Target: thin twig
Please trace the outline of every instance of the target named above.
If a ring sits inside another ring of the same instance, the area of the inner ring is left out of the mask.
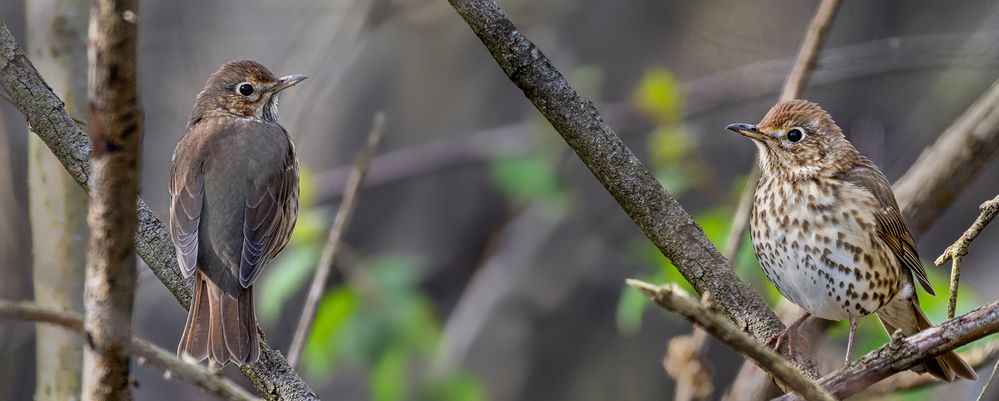
[[[794,99],[800,96],[817,62],[819,51],[825,41],[827,35],[840,4],[840,0],[823,0],[811,21],[792,68],[782,88],[778,101],[785,101]],[[732,224],[726,238],[725,256],[732,262],[741,246],[749,219],[756,187],[761,175],[758,165],[755,161],[739,200]]]
[[[658,286],[629,278],[626,283],[646,295],[663,308],[677,313],[696,324],[715,337],[728,344],[742,354],[756,361],[759,366],[769,372],[779,381],[784,383],[792,390],[804,394],[807,400],[817,400],[834,401],[834,397],[805,376],[786,359],[745,333],[728,319],[675,286],[669,285]]]
[[[986,397],[995,384],[997,377],[997,371],[999,371],[999,361],[997,361],[993,368],[988,380],[979,395],[976,400],[979,401],[983,401],[987,399]]]
[[[963,233],[959,239],[947,248],[934,262],[936,266],[941,266],[951,259],[952,262],[950,281],[950,295],[948,309],[948,318],[953,318],[956,310],[961,263],[968,252],[968,248],[981,232],[995,217],[999,212],[999,194],[996,197],[979,205],[980,214],[973,224]]]
[[[366,146],[356,156],[354,166],[347,184],[343,199],[336,215],[308,292],[303,308],[288,354],[288,362],[293,367],[297,366],[306,339],[316,310],[316,306],[322,294],[331,271],[343,235],[350,222],[351,217],[355,209],[357,197],[371,161],[383,136],[385,128],[385,115],[380,112],[375,115]]]
[[[917,373],[910,371],[905,371],[894,375],[881,381],[862,392],[863,395],[874,397],[902,391],[924,388],[929,386],[947,383],[931,375]],[[987,344],[959,353],[960,357],[964,360],[975,370],[979,369],[999,356],[999,340],[993,340]]]
[[[244,390],[239,386],[223,376],[214,373],[202,365],[185,362],[168,352],[145,340],[135,337],[130,337],[128,352],[136,356],[140,364],[147,363],[165,370],[169,375],[196,385],[205,391],[224,400],[235,401],[250,401],[259,399]],[[59,311],[30,302],[6,301],[0,300],[0,318],[48,323],[56,325],[81,335],[85,335],[83,327],[83,317],[75,313]]]
[[[898,372],[911,369],[929,359],[999,331],[999,301],[994,301],[960,316],[907,337],[895,337],[889,343],[857,360],[831,373],[819,381],[819,384],[835,396],[842,399],[862,391],[873,384]],[[782,401],[798,400],[802,397],[796,393],[790,393],[775,399]]]

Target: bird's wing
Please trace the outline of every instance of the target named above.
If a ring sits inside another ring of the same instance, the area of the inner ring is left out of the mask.
[[[260,179],[254,179],[248,187],[244,212],[243,233],[243,242],[239,274],[240,284],[245,288],[249,287],[261,272],[264,265],[281,251],[287,243],[294,227],[298,204],[298,182],[297,161],[289,141],[289,152],[283,164],[270,172],[261,174]],[[292,210],[291,215],[286,215],[287,210]]]
[[[198,234],[203,201],[204,178],[201,172],[202,163],[182,156],[179,161],[175,152],[171,169],[170,190],[171,199],[169,214],[171,236],[175,246],[178,263],[184,277],[190,277],[195,271],[198,254],[199,241]]]
[[[910,270],[929,294],[935,295],[924,268],[920,262],[916,248],[915,242],[905,224],[890,185],[885,176],[874,165],[869,159],[863,158],[857,165],[843,175],[843,179],[871,192],[878,201],[881,208],[875,214],[878,235],[891,250],[899,261]]]

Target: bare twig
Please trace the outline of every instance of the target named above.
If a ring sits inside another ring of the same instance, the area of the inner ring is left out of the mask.
[[[356,156],[354,166],[344,192],[344,196],[337,213],[330,231],[307,295],[288,354],[288,362],[293,367],[297,366],[306,339],[316,310],[316,306],[323,292],[344,233],[349,223],[356,205],[356,201],[372,158],[377,149],[385,130],[385,117],[383,113],[377,113],[374,118],[373,124],[365,148]]]
[[[985,401],[987,396],[994,387],[996,381],[999,376],[996,371],[999,370],[999,360],[993,367],[988,380],[977,398],[977,401]]]
[[[947,321],[908,337],[897,337],[884,346],[845,366],[831,373],[818,382],[837,398],[843,399],[859,392],[871,385],[895,373],[912,368],[929,358],[934,357],[999,331],[999,301],[995,301],[978,308],[966,314]],[[790,393],[776,399],[786,401],[801,399],[798,393]]]
[[[717,338],[728,344],[742,354],[754,360],[762,368],[768,371],[779,381],[784,383],[792,390],[804,394],[807,400],[836,400],[813,381],[806,377],[786,359],[745,333],[725,317],[702,304],[675,285],[657,286],[637,280],[629,279],[625,282],[649,297],[660,306],[683,316]]]
[[[811,21],[792,68],[782,88],[778,101],[785,101],[794,99],[800,96],[818,59],[819,50],[824,42],[840,4],[840,0],[823,0]],[[739,200],[732,224],[726,238],[725,257],[732,262],[741,246],[751,210],[756,186],[761,174],[755,161]]]
[[[132,400],[129,383],[129,357],[127,350],[131,336],[131,322],[136,278],[135,251],[134,247],[137,217],[134,211],[137,204],[142,131],[142,111],[138,100],[136,0],[96,0],[91,13],[89,64],[89,95],[92,125],[90,134],[93,145],[91,156],[93,178],[88,219],[91,235],[86,266],[84,301],[86,318],[84,323],[89,347],[84,349],[82,400]]]
[[[910,371],[905,371],[891,376],[879,382],[862,392],[863,395],[877,396],[894,393],[900,391],[917,389],[939,384],[948,384],[930,375],[924,374],[920,374]],[[962,359],[966,361],[972,368],[976,370],[984,366],[988,363],[996,359],[999,354],[999,340],[994,340],[985,345],[975,347],[970,350],[958,353]]]
[[[249,401],[258,399],[247,392],[223,376],[215,374],[205,367],[200,365],[187,363],[179,359],[170,352],[162,349],[147,341],[134,337],[129,337],[129,352],[139,358],[140,363],[147,363],[165,370],[173,377],[195,384],[207,392],[224,400],[235,401]],[[74,313],[55,310],[29,302],[0,301],[0,318],[32,321],[53,324],[80,335],[84,335],[82,316]]]
[[[996,197],[979,205],[980,214],[973,224],[966,230],[956,242],[949,246],[934,262],[936,266],[941,266],[952,259],[952,265],[950,281],[950,295],[948,309],[948,318],[952,318],[955,314],[957,299],[961,264],[968,251],[969,246],[978,236],[981,232],[995,217],[999,212],[999,194]]]
[[[580,96],[540,50],[521,33],[492,0],[449,0],[452,5],[483,43],[506,74],[545,117],[642,231],[677,268],[699,293],[710,292],[714,296],[718,309],[732,318],[740,329],[750,332],[757,339],[771,338],[785,328],[755,290],[736,276],[727,261],[709,241],[701,228],[673,197],[667,192],[606,123],[591,101]],[[814,365],[805,353],[796,353],[794,364],[809,377],[818,378]]]
[[[714,390],[710,372],[710,362],[702,355],[705,348],[708,333],[699,326],[696,326],[691,334],[672,337],[668,343],[666,355],[663,359],[663,366],[666,372],[676,383],[673,401],[690,401],[707,399]],[[706,304],[703,299],[701,304]]]
[[[61,100],[50,89],[34,68],[5,25],[0,22],[0,83],[14,106],[24,114],[32,132],[42,139],[74,179],[84,190],[89,192],[91,171],[88,156],[91,151],[90,143],[82,128],[68,115]],[[140,198],[137,209],[138,219],[138,232],[136,236],[136,251],[153,273],[175,297],[184,308],[188,308],[191,302],[192,284],[180,274],[173,243],[165,226]],[[318,398],[312,390],[288,364],[281,353],[272,349],[262,340],[260,360],[254,364],[243,365],[240,369],[253,385],[258,393],[271,400],[313,400]]]

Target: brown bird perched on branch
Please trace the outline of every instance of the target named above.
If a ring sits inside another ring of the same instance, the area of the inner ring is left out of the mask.
[[[223,366],[231,361],[239,365],[255,362],[259,356],[259,343],[253,303],[252,285],[266,264],[281,251],[289,239],[297,218],[299,191],[298,163],[293,145],[286,131],[277,121],[279,93],[307,78],[303,74],[278,78],[260,63],[247,60],[235,60],[225,64],[209,78],[203,90],[198,94],[184,135],[174,152],[170,186],[170,229],[181,271],[186,278],[194,274],[194,294],[178,353],[200,361],[210,358],[212,364]]]
[[[757,147],[762,175],[756,190],[751,221],[751,236],[755,252],[764,271],[783,296],[807,311],[774,340],[778,351],[785,340],[790,348],[797,329],[810,315],[831,320],[849,320],[850,326],[846,360],[849,362],[858,317],[876,313],[890,336],[898,329],[906,337],[932,326],[918,304],[914,281],[918,281],[929,294],[934,294],[916,250],[915,243],[904,222],[889,182],[877,166],[855,149],[829,115],[815,103],[802,100],[793,100],[776,104],[758,124],[731,124],[727,128],[751,139]],[[928,360],[913,371],[926,372],[949,382],[956,376],[976,380],[975,371],[953,351]]]

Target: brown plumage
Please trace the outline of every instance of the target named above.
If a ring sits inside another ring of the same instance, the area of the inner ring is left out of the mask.
[[[751,235],[755,252],[765,273],[785,297],[805,310],[806,314],[788,327],[788,332],[777,337],[777,348],[786,339],[794,339],[796,328],[810,315],[832,320],[849,320],[851,327],[847,350],[848,362],[858,317],[876,313],[890,335],[899,329],[906,337],[932,325],[919,307],[914,279],[930,294],[934,294],[918,256],[914,241],[905,224],[888,180],[874,164],[855,149],[829,115],[816,104],[801,99],[776,104],[758,125],[732,124],[727,128],[752,139],[758,150],[762,176],[756,191],[751,219]],[[976,378],[974,370],[952,351],[927,361],[913,370],[928,373],[951,382],[957,376],[972,380]]]
[[[170,186],[170,226],[180,268],[185,277],[194,276],[194,295],[177,353],[200,361],[207,359],[220,366],[233,362],[240,365],[255,362],[259,356],[259,343],[253,303],[252,285],[267,263],[280,252],[287,243],[295,223],[298,207],[298,166],[293,145],[287,133],[277,122],[277,106],[279,92],[300,82],[305,76],[296,75],[278,78],[261,64],[246,60],[236,60],[225,64],[213,74],[197,97],[187,127],[187,132],[178,144],[173,157]]]

